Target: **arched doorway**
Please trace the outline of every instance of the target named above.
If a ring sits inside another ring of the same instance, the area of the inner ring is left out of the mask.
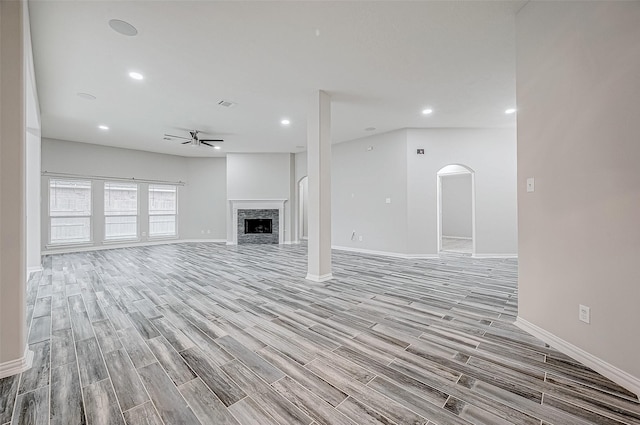
[[[298,211],[298,240],[308,240],[308,177],[304,176],[298,183],[298,198],[299,202]]]
[[[460,164],[450,164],[440,169],[437,174],[438,201],[438,252],[454,252],[468,254],[475,254],[475,195],[474,172],[471,168]]]

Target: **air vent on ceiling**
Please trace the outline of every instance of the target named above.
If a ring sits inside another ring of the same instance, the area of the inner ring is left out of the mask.
[[[236,106],[237,104],[234,102],[226,100],[220,100],[217,105],[228,108]]]

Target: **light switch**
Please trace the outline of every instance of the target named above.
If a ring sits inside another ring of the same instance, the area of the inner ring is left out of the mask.
[[[535,190],[535,182],[533,177],[529,178],[527,178],[526,183],[526,188],[527,192],[534,192]]]

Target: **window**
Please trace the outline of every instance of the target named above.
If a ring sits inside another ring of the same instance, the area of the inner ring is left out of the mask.
[[[92,190],[91,181],[85,180],[69,180],[49,179],[49,219],[50,235],[49,240],[51,244],[65,244],[91,242],[91,210]]]
[[[134,183],[104,182],[104,203],[105,225],[105,240],[116,240],[133,239],[137,238],[138,233],[137,229],[138,199],[137,200],[138,185]]]
[[[149,185],[149,237],[162,237],[177,236],[176,226],[177,216],[177,187],[170,185]]]

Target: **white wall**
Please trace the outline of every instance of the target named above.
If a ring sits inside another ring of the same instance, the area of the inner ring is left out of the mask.
[[[292,209],[295,209],[295,193],[297,186],[295,179],[295,155],[282,153],[242,154],[230,152],[227,156],[227,199],[258,200],[285,199],[284,236],[285,243],[290,242],[295,238],[293,230]],[[227,240],[232,242],[234,229],[230,228],[232,221],[230,209],[227,205]]]
[[[380,135],[334,145],[332,151],[332,245],[354,249],[396,253],[407,253],[407,234],[406,219],[407,215],[406,130],[401,130]],[[392,203],[385,203],[388,197]],[[354,230],[356,236],[352,239]]]
[[[627,386],[640,395],[639,328],[640,273],[637,265],[640,254],[640,119],[640,2],[529,2],[517,15],[518,172],[519,204],[519,316],[532,324],[618,369],[616,380],[627,379]],[[591,325],[578,321],[578,304],[591,306]],[[535,177],[535,192],[527,194],[525,187],[527,177]]]
[[[183,204],[187,219],[181,237],[185,239],[207,239],[226,240],[226,206],[227,202],[226,189],[226,158],[187,158],[187,184],[185,188],[189,195]]]
[[[26,103],[24,89],[25,70],[24,65],[24,2],[0,1],[0,197],[0,378],[18,373],[30,366],[25,346],[27,338],[26,321],[26,240],[26,213],[25,209],[26,201],[25,115]]]
[[[472,180],[470,172],[463,174],[459,174],[441,175],[441,205],[442,235],[451,237],[468,238],[472,238]]]
[[[26,134],[26,257],[26,269],[32,271],[41,269],[41,248],[40,243],[41,233],[40,205],[41,130],[39,105],[35,77],[30,30],[30,25],[28,9],[28,2],[25,1],[23,18],[24,32],[24,67]]]
[[[407,181],[408,247],[407,252],[411,255],[437,255],[437,173],[443,167],[449,164],[464,164],[475,172],[476,256],[513,255],[517,253],[516,146],[515,129],[407,129]],[[419,148],[425,149],[425,154],[419,155],[415,152]]]
[[[57,173],[67,173],[88,176],[99,176],[177,182],[181,181],[187,184],[178,187],[178,234],[180,239],[212,239],[225,240],[225,227],[219,223],[225,223],[226,177],[224,160],[216,158],[190,158],[82,143],[43,139],[42,148],[42,171]],[[104,192],[101,184],[94,184],[93,196],[94,200],[94,243],[99,246],[104,225],[103,217],[99,213]],[[46,176],[42,179],[42,206],[42,248],[46,249],[47,239],[48,189]],[[141,208],[139,214],[141,218],[140,234],[145,230],[143,216],[146,216],[146,190],[139,192]],[[140,242],[146,242],[148,237],[140,235]]]

